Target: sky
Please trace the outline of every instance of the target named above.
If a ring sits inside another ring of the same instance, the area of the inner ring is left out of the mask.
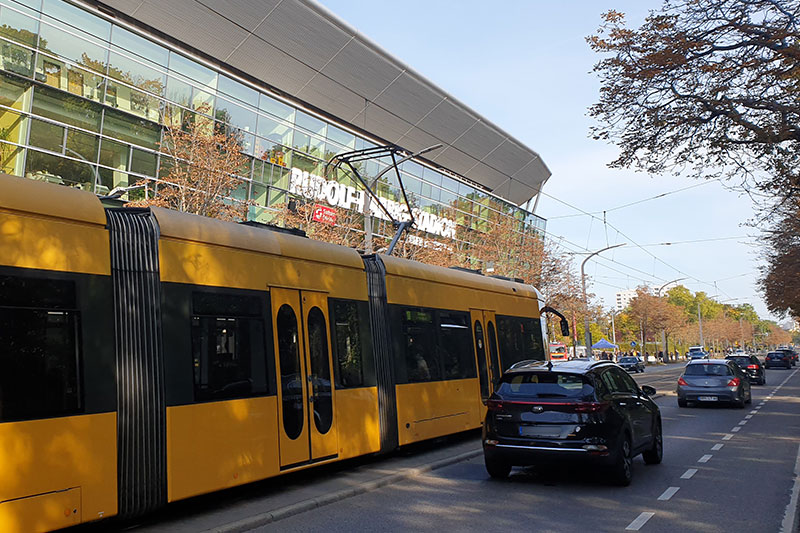
[[[758,231],[747,223],[755,218],[750,199],[718,182],[697,181],[687,176],[654,176],[630,170],[609,169],[607,165],[619,154],[616,146],[589,139],[589,128],[595,122],[587,116],[587,108],[597,101],[600,82],[591,71],[601,56],[591,51],[585,40],[601,23],[600,13],[612,9],[625,13],[629,24],[638,26],[650,10],[661,6],[658,0],[576,0],[566,3],[541,0],[505,0],[501,3],[470,0],[408,0],[399,3],[364,0],[320,0],[321,4],[379,46],[538,153],[553,174],[545,186],[536,213],[547,220],[548,237],[560,242],[579,268],[587,252],[622,243],[627,244],[588,261],[585,270],[591,281],[588,290],[596,295],[607,309],[613,306],[616,292],[645,284],[656,289],[676,278],[693,292],[702,291],[721,302],[736,305],[750,302],[762,318],[771,318],[756,285],[762,252],[757,245]],[[614,208],[681,189],[688,189],[618,210]]]

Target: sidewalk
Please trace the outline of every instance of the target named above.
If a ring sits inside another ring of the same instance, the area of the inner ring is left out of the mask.
[[[247,531],[266,524],[363,493],[480,455],[482,451],[479,431],[472,431],[465,434],[412,446],[385,456],[356,459],[319,467],[208,495],[169,505],[166,509],[147,518],[147,522],[132,527],[128,524],[118,524],[128,529],[145,532],[192,532],[205,531],[222,533]]]

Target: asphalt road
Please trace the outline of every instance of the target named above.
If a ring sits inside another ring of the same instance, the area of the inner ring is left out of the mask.
[[[104,523],[78,529],[86,531],[131,530],[139,532],[254,531],[340,532],[475,531],[615,531],[672,532],[679,531],[800,533],[790,525],[800,490],[800,370],[767,370],[767,386],[753,386],[753,404],[744,409],[721,407],[678,408],[674,388],[683,364],[647,368],[646,373],[633,375],[638,382],[657,388],[656,400],[661,409],[665,442],[664,462],[660,465],[646,466],[640,457],[635,460],[633,485],[624,488],[608,485],[601,472],[570,469],[547,471],[515,469],[508,481],[491,480],[484,469],[478,431],[414,446],[383,457],[370,457],[324,466],[174,504],[135,523]]]
[[[779,532],[789,524],[784,515],[791,506],[800,441],[800,376],[797,371],[768,370],[768,385],[753,388],[753,404],[744,409],[721,407],[677,408],[674,388],[680,365],[649,370],[635,377],[640,383],[654,385],[663,396],[656,399],[662,411],[666,453],[662,465],[646,466],[640,458],[635,461],[633,485],[626,488],[608,486],[600,473],[575,470],[541,472],[531,469],[515,469],[508,481],[492,481],[483,469],[482,456],[263,526],[255,531],[289,530],[298,532],[409,531],[614,531],[637,530],[649,533],[683,531],[714,532]]]

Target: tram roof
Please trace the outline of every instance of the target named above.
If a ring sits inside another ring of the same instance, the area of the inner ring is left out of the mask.
[[[493,193],[516,204],[528,201],[550,176],[550,171],[537,153],[403,63],[313,0],[230,0],[223,2],[212,0],[139,0],[102,0],[98,2],[151,27],[166,38],[188,45],[201,53],[269,85],[292,100],[298,100],[386,141],[415,152],[441,142],[443,147],[426,155],[427,160],[485,187]]]
[[[4,208],[51,217],[102,225],[106,225],[106,217],[104,209],[101,203],[94,194],[79,189],[56,185],[42,181],[18,177],[0,173],[0,209]]]
[[[476,273],[455,269],[450,269],[392,256],[381,255],[387,274],[416,279],[420,279],[437,283],[507,294],[539,300],[536,291],[532,286],[513,281],[486,276]]]

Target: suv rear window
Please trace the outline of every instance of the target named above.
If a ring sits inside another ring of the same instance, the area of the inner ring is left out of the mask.
[[[684,375],[693,375],[722,376],[733,375],[727,365],[717,364],[696,364],[694,365],[687,365],[684,372]]]
[[[783,359],[785,355],[784,353],[780,352],[770,352],[772,353],[768,353],[767,358],[774,359]]]
[[[504,398],[559,398],[584,399],[589,400],[593,398],[594,389],[589,380],[582,375],[553,372],[534,372],[532,373],[510,373],[503,376],[497,393]]]
[[[750,363],[750,358],[747,356],[734,356],[725,358],[734,362],[740,366],[747,365]]]

